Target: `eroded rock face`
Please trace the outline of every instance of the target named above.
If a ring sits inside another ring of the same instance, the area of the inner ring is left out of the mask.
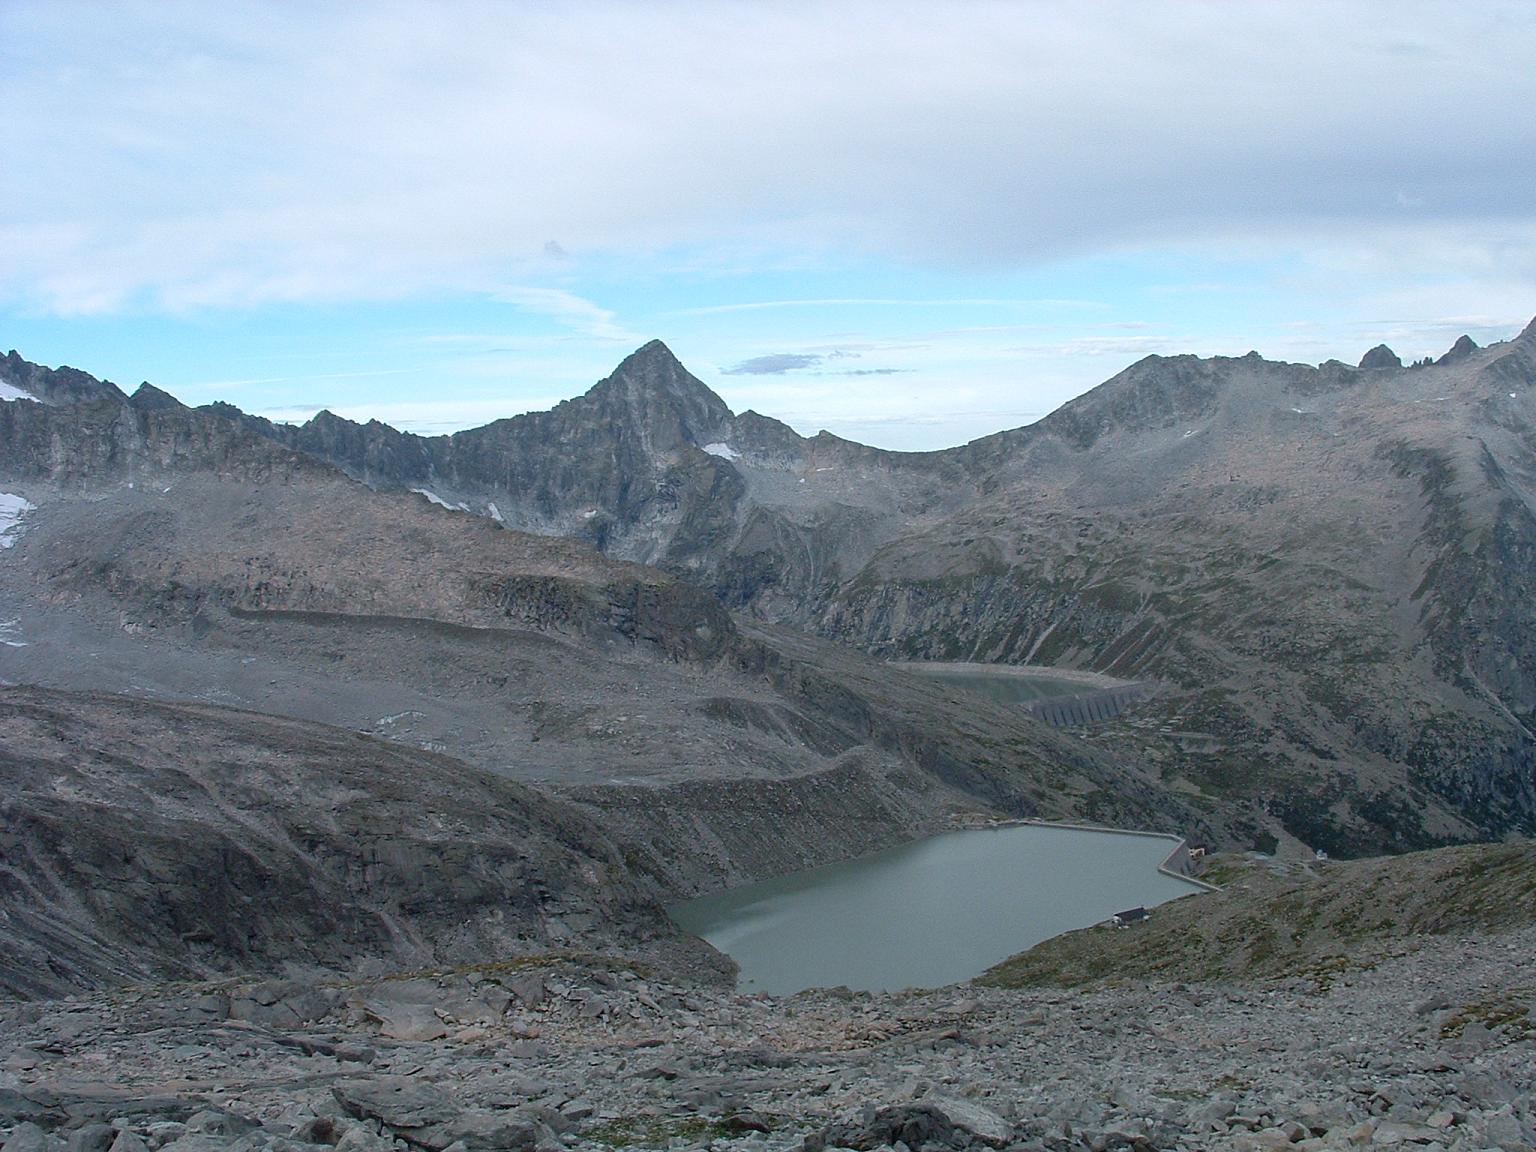
[[[5,933],[0,938],[0,988],[12,995],[38,996],[141,978],[275,970],[297,962],[344,970],[364,961],[399,965],[485,961],[549,945],[555,931],[562,942],[610,946],[671,933],[663,912],[642,893],[611,842],[593,821],[571,807],[464,763],[336,729],[215,708],[175,707],[126,698],[0,688],[0,777],[6,801],[0,816]],[[258,987],[232,1009],[244,1019],[291,1027],[329,1011],[335,1001],[274,985]]]

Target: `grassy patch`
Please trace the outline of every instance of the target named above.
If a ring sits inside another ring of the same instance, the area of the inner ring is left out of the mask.
[[[699,1116],[657,1118],[627,1117],[601,1123],[583,1130],[581,1134],[584,1140],[613,1148],[646,1147],[666,1147],[674,1138],[693,1144],[739,1135],[723,1122]]]
[[[1468,1025],[1474,1022],[1480,1023],[1491,1030],[1502,1027],[1511,1039],[1524,1041],[1536,1037],[1536,1022],[1531,1019],[1529,1005],[1509,996],[1498,1000],[1475,1002],[1464,1006],[1443,1024],[1440,1031],[1441,1037],[1446,1039],[1461,1037]]]

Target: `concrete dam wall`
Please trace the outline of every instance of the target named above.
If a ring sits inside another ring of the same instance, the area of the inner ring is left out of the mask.
[[[1028,711],[1049,725],[1057,727],[1081,726],[1113,719],[1149,693],[1149,686],[1137,684],[1111,689],[1099,689],[1070,695],[1050,697],[1025,705]]]

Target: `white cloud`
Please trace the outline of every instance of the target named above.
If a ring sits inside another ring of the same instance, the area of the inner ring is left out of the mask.
[[[533,287],[514,287],[499,289],[494,298],[529,312],[548,317],[584,336],[630,344],[642,343],[646,338],[619,325],[614,312],[565,290]]]
[[[1259,236],[1274,249],[1306,247],[1346,229],[1358,248],[1389,258],[1401,239],[1454,224],[1471,242],[1437,254],[1466,274],[1534,283],[1529,262],[1497,243],[1511,221],[1529,225],[1536,172],[1536,9],[1518,4],[1387,3],[913,4],[894,16],[881,4],[654,3],[317,5],[150,3],[93,6],[10,0],[0,8],[0,146],[7,157],[0,295],[62,314],[400,296],[448,289],[491,292],[600,253],[645,261],[708,252],[842,253],[985,267],[1216,237]],[[535,286],[510,296],[589,335],[629,338],[604,310]]]

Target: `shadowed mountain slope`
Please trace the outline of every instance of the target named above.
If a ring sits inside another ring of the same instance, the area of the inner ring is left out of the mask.
[[[521,785],[447,757],[334,728],[209,706],[169,705],[114,695],[0,687],[0,844],[0,994],[33,997],[140,980],[308,968],[403,967],[482,962],[558,945],[642,950],[672,931],[661,909],[631,877],[618,850],[588,815]]]

